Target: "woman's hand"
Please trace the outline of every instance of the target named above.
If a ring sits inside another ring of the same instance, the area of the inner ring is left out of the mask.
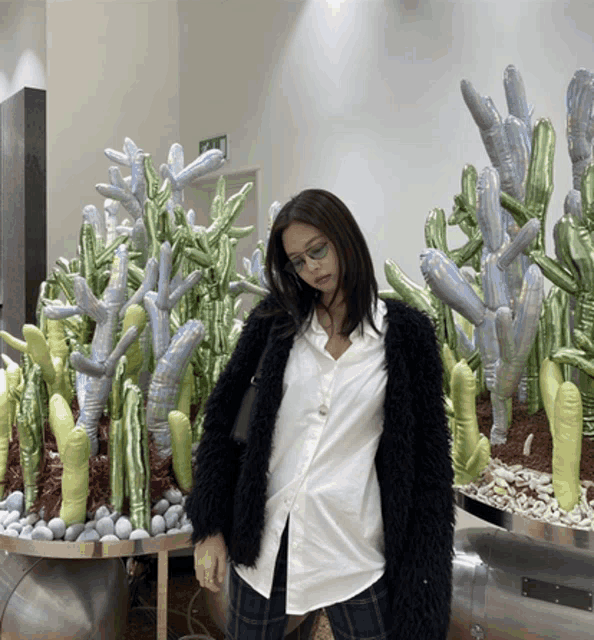
[[[194,548],[194,564],[196,577],[202,587],[205,587],[214,592],[218,592],[225,578],[226,572],[226,557],[227,553],[223,533],[218,534],[207,538],[200,543],[197,543]]]

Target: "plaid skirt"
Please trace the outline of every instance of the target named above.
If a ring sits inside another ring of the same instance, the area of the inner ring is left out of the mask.
[[[269,599],[263,597],[248,584],[230,566],[229,608],[225,640],[283,640],[288,617],[285,613],[287,561],[288,529],[288,518],[276,561],[271,595]],[[387,587],[384,574],[378,581],[365,590],[346,601],[324,607],[336,640],[387,640],[391,626]],[[313,625],[309,624],[308,633]]]

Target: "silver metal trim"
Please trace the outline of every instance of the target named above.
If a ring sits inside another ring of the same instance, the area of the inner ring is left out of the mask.
[[[454,488],[455,503],[466,512],[489,523],[515,533],[558,545],[571,547],[581,550],[594,551],[594,531],[573,528],[562,525],[556,525],[522,516],[517,514],[502,510],[468,496]]]
[[[0,550],[24,555],[40,557],[70,559],[93,558],[112,558],[126,556],[157,554],[162,551],[171,551],[186,548],[192,548],[191,533],[181,533],[154,538],[147,538],[136,540],[128,540],[115,542],[76,542],[24,540],[7,536],[0,535]]]

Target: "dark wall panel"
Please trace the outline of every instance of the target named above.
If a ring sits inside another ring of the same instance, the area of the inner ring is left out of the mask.
[[[22,338],[21,328],[24,323],[35,323],[35,310],[40,283],[46,278],[47,249],[46,230],[46,128],[45,90],[24,88],[0,104],[0,208],[1,212],[0,229],[0,327],[17,337]],[[19,354],[2,343],[2,351],[17,359]]]

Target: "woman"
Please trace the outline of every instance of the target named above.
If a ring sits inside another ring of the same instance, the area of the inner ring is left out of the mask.
[[[196,579],[215,592],[225,577],[227,555],[231,562],[230,603],[226,639],[283,638],[287,614],[300,614],[325,608],[335,637],[445,640],[449,623],[454,516],[448,430],[442,395],[442,366],[430,318],[398,301],[379,299],[371,258],[364,237],[346,205],[328,191],[312,189],[300,193],[282,208],[272,226],[267,252],[266,271],[271,293],[249,315],[236,349],[207,402],[203,436],[197,452],[194,486],[185,506],[194,528]],[[241,401],[267,343],[247,444],[237,444],[229,436]]]

